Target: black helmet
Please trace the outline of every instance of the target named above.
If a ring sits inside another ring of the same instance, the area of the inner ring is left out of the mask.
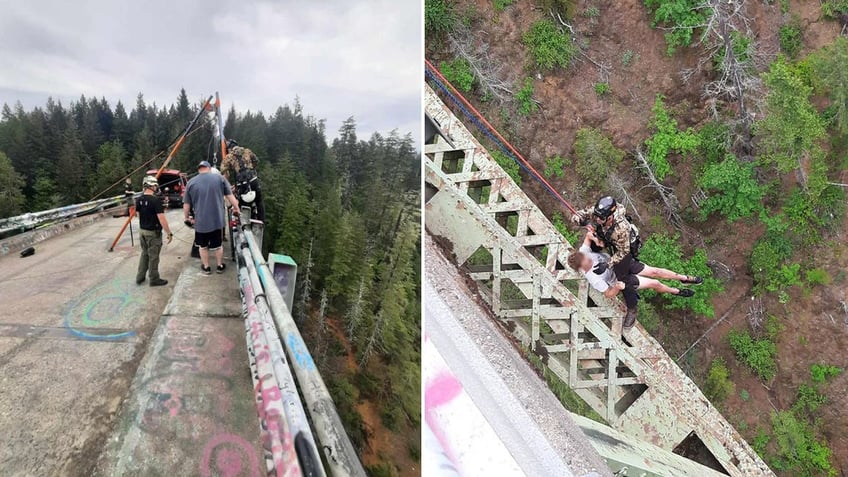
[[[239,145],[238,144],[235,140],[231,139],[229,139],[226,144],[227,150],[230,150],[235,147]]]
[[[617,204],[616,200],[610,196],[604,196],[598,200],[594,208],[593,215],[599,218],[604,220],[610,217],[614,212],[616,208]]]

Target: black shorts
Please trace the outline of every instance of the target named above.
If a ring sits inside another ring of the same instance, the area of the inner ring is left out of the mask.
[[[216,250],[222,247],[222,234],[221,229],[209,232],[202,233],[200,232],[195,232],[195,245],[202,249]]]
[[[635,277],[644,270],[645,266],[643,263],[634,258],[629,254],[617,264],[613,268],[615,274],[617,279],[634,288],[638,288],[638,278]]]

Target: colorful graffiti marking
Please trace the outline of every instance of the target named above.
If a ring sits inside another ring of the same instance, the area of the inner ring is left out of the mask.
[[[97,329],[120,320],[130,320],[134,317],[143,309],[144,301],[137,296],[139,288],[135,283],[129,280],[114,280],[104,284],[98,285],[85,291],[78,297],[67,304],[64,314],[64,325],[72,335],[91,341],[119,341],[133,336],[137,333],[133,330],[117,332],[110,330],[104,330],[98,334]]]
[[[307,370],[315,370],[315,365],[313,359],[311,356],[302,339],[291,331],[287,336],[288,347],[294,355],[297,364]]]
[[[225,477],[233,477],[247,474],[251,477],[257,477],[261,475],[259,468],[259,462],[252,445],[241,437],[233,434],[219,434],[208,441],[203,451],[203,456],[200,467],[200,473],[202,477],[220,476]]]

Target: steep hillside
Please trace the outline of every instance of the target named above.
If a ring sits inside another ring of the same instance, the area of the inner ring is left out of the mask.
[[[711,285],[697,289],[699,298],[688,302],[643,295],[639,319],[663,344],[780,476],[833,475],[848,471],[848,404],[845,348],[848,343],[848,310],[843,187],[848,119],[848,41],[840,37],[848,6],[836,1],[548,0],[430,0],[426,1],[427,56],[574,205],[589,205],[602,193],[610,193],[627,203],[647,240],[642,260],[714,277]],[[520,185],[554,221],[568,215],[547,192],[525,176]],[[580,231],[562,227],[572,240]]]

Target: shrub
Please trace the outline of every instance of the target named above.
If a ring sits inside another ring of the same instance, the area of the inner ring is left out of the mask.
[[[463,58],[456,58],[450,62],[442,62],[440,65],[441,72],[449,82],[453,84],[458,90],[466,92],[470,92],[473,86],[475,78],[468,61]]]
[[[698,155],[704,159],[707,165],[723,161],[727,157],[731,144],[730,129],[728,125],[719,121],[714,120],[707,123],[698,131],[699,140]]]
[[[837,376],[842,373],[843,369],[832,365],[827,365],[813,364],[810,368],[811,378],[814,383],[823,383],[832,378]]]
[[[734,383],[730,379],[730,373],[723,359],[717,358],[712,361],[706,380],[704,387],[704,394],[714,403],[719,404],[724,401],[727,397],[733,393],[735,389]]]
[[[635,59],[638,59],[638,55],[634,56],[634,52],[632,50],[628,49],[623,53],[622,58],[622,65],[626,67],[629,67]]]
[[[578,232],[570,228],[566,225],[565,221],[562,216],[559,212],[555,212],[552,218],[552,223],[554,226],[564,237],[572,246],[576,245],[581,239]]]
[[[439,38],[453,30],[458,20],[458,17],[451,0],[425,0],[425,30],[427,34],[435,38]]]
[[[678,130],[677,122],[666,109],[661,95],[657,95],[652,111],[653,115],[651,126],[655,132],[646,142],[648,149],[647,161],[651,166],[658,180],[662,180],[673,171],[667,157],[669,153],[674,152],[681,154],[693,153],[700,145],[700,138],[691,128],[685,131]]]
[[[848,0],[824,0],[821,6],[823,15],[829,18],[838,19],[842,15],[848,14]]]
[[[739,359],[764,381],[770,381],[775,375],[777,370],[776,365],[775,358],[777,350],[775,343],[771,340],[766,338],[754,339],[747,331],[741,332],[733,330],[729,334],[729,342]]]
[[[740,162],[733,155],[729,155],[721,162],[707,165],[699,180],[699,185],[708,193],[708,197],[701,205],[701,212],[704,217],[714,212],[718,212],[727,218],[731,223],[743,217],[748,217],[761,208],[761,203],[764,191],[754,177],[753,164]]]
[[[640,253],[640,260],[653,266],[669,269],[684,274],[702,276],[704,281],[693,297],[684,299],[678,298],[668,295],[660,295],[663,299],[664,306],[669,309],[687,309],[702,316],[713,317],[714,311],[711,302],[712,295],[724,291],[721,283],[713,277],[713,273],[707,264],[707,257],[704,249],[697,249],[689,259],[683,259],[683,252],[678,240],[678,236],[670,236],[662,234],[653,234],[645,243]],[[639,291],[646,298],[656,296],[656,292],[652,290]]]
[[[551,70],[557,67],[566,68],[570,66],[578,52],[577,47],[569,36],[562,32],[551,20],[543,19],[533,24],[529,31],[524,34],[523,40],[536,65],[543,69]]]
[[[779,39],[781,48],[789,57],[794,58],[796,57],[802,46],[802,29],[799,21],[797,17],[793,17],[790,21],[779,28]]]
[[[538,110],[538,104],[533,100],[534,88],[532,78],[526,78],[523,85],[516,94],[516,98],[519,104],[519,114],[526,116]]]
[[[497,12],[503,12],[506,8],[514,3],[514,0],[493,0],[493,4],[494,8]]]
[[[552,177],[564,177],[565,160],[559,155],[557,155],[546,159],[545,164],[545,168],[543,172],[544,176],[549,178]]]
[[[781,217],[768,218],[761,216],[766,219],[767,230],[765,235],[757,241],[751,253],[750,262],[750,268],[754,279],[756,292],[761,292],[765,290],[773,290],[779,288],[774,285],[780,281],[782,272],[778,265],[791,257],[793,251],[791,242],[787,239],[785,234],[787,226]]]
[[[677,48],[683,46],[688,46],[692,43],[695,30],[704,23],[709,13],[707,9],[700,8],[702,4],[701,0],[645,0],[645,4],[648,9],[649,13],[653,15],[652,27],[662,26],[670,28],[665,34],[668,56],[672,55]]]
[[[583,11],[581,15],[586,18],[596,18],[600,16],[600,11],[598,7],[593,5],[587,8]]]
[[[516,185],[520,185],[522,179],[520,173],[520,168],[517,162],[511,157],[499,150],[490,151],[492,157],[505,172],[512,178]]]
[[[619,166],[624,157],[625,153],[614,146],[608,137],[598,130],[593,128],[580,128],[575,137],[574,148],[575,168],[580,177],[589,188],[599,187],[604,185],[610,172]]]
[[[807,271],[806,274],[806,280],[809,285],[813,286],[817,285],[821,285],[826,286],[831,284],[832,279],[829,273],[825,270],[821,268],[815,268]]]
[[[597,82],[599,83],[595,83],[594,88],[595,91],[598,96],[603,96],[607,94],[611,91],[609,83],[605,82]]]
[[[822,475],[833,476],[838,475],[830,461],[832,453],[825,441],[817,439],[814,427],[800,419],[790,409],[772,415],[772,436],[773,446],[776,451],[768,460],[774,469],[798,477],[810,477]]]
[[[822,405],[827,401],[826,396],[820,393],[816,387],[806,384],[802,384],[799,388],[797,398],[793,408],[796,412],[806,412],[812,414]]]

